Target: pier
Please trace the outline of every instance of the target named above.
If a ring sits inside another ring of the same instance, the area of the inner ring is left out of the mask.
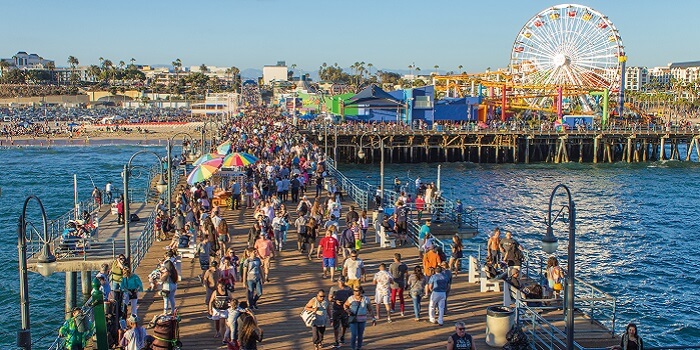
[[[493,129],[482,129],[475,125],[466,125],[438,130],[415,130],[408,127],[389,124],[367,125],[360,127],[345,125],[314,125],[304,130],[305,135],[311,139],[318,138],[319,144],[338,160],[353,163],[377,163],[384,153],[384,162],[393,163],[449,162],[498,163],[525,163],[538,162],[561,163],[572,162],[587,163],[644,162],[665,160],[696,161],[700,158],[700,130],[696,128],[659,127],[609,128],[602,130],[540,130],[515,128]],[[357,157],[360,150],[367,154],[363,158]]]

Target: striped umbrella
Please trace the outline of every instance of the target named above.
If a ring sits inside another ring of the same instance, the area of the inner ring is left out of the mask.
[[[207,153],[199,158],[195,161],[193,163],[194,167],[200,165],[205,162],[215,159],[219,159],[223,158],[223,155],[216,153]]]
[[[217,158],[212,160],[205,162],[195,167],[192,171],[187,178],[187,183],[191,185],[200,182],[204,181],[210,178],[220,169],[222,162],[222,158]]]
[[[221,155],[226,155],[231,149],[232,144],[231,143],[230,141],[226,141],[217,147],[217,153]]]
[[[226,156],[223,160],[223,167],[246,166],[254,163],[258,161],[258,158],[248,153],[242,152],[235,152]]]

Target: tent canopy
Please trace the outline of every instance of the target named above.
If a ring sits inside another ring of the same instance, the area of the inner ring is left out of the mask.
[[[367,108],[398,107],[403,105],[402,101],[394,97],[376,85],[372,84],[345,102],[345,106],[357,106],[361,105]]]

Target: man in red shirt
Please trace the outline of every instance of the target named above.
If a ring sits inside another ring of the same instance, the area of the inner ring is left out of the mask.
[[[317,257],[321,258],[321,251],[323,254],[323,278],[328,278],[327,270],[330,270],[330,277],[332,281],[333,279],[336,266],[336,259],[337,253],[339,246],[338,240],[331,235],[331,230],[326,230],[325,237],[320,240],[318,247],[317,253]]]
[[[270,261],[274,256],[274,245],[272,241],[268,239],[266,234],[261,234],[256,241],[254,247],[258,254],[262,263],[262,281],[269,282]]]

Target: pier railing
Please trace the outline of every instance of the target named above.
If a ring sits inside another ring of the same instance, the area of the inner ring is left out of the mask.
[[[326,165],[331,176],[335,178],[336,184],[339,186],[339,190],[345,191],[359,206],[362,210],[369,210],[370,197],[372,193],[370,184],[364,183],[359,186],[353,181],[346,177],[342,172],[338,171],[333,160],[328,158],[326,161]]]
[[[94,305],[92,297],[85,301],[85,303],[80,307],[83,315],[88,320],[88,324],[94,327],[95,321],[94,323],[94,318],[93,309]],[[66,349],[65,345],[68,340],[70,340],[65,337],[57,336],[48,348],[48,350],[64,350]],[[94,328],[90,331],[94,333]],[[69,335],[72,336],[73,334]]]
[[[560,299],[533,299],[521,300],[522,296],[517,292],[516,304],[518,309],[519,320],[536,344],[545,344],[544,349],[566,349],[565,333],[540,315],[540,311],[544,309],[561,309],[565,302]],[[593,323],[600,324],[600,328],[591,328],[587,333],[607,333],[613,336],[616,332],[616,299],[612,296],[595,287],[583,280],[575,278],[576,287],[574,297],[574,307]],[[547,257],[544,253],[528,250],[524,251],[525,259],[522,268],[525,276],[542,285],[547,285],[547,280],[545,274]],[[534,303],[548,302],[553,306],[531,306],[527,303]],[[567,283],[563,283],[565,288],[561,295],[566,296]],[[577,349],[585,349],[576,343]]]

